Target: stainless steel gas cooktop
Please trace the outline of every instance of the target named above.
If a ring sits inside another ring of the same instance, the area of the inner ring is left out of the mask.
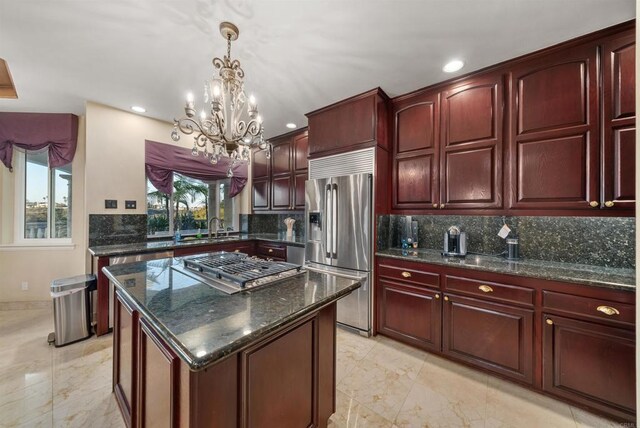
[[[291,263],[261,259],[241,253],[216,252],[186,257],[182,259],[183,263],[172,268],[227,293],[232,294],[277,282],[304,273],[303,267]]]

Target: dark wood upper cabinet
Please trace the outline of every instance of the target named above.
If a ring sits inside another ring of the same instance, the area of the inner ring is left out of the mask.
[[[271,139],[272,149],[271,159],[266,159],[266,151],[260,151],[254,152],[254,158],[259,161],[253,168],[254,172],[252,206],[254,211],[267,211],[271,210],[282,211],[304,209],[304,182],[307,176],[308,134],[306,129],[302,129]],[[266,171],[268,174],[255,177],[256,169],[262,174]],[[263,165],[266,160],[267,166]]]
[[[267,150],[260,150],[258,149],[253,151],[253,158],[251,162],[252,172],[252,179],[268,178],[270,174],[271,166],[270,160],[267,156]]]
[[[502,204],[502,182],[503,88],[502,75],[497,72],[464,81],[444,90],[441,96],[441,157],[440,208],[500,208]]]
[[[606,209],[634,209],[635,202],[635,33],[632,29],[607,40],[603,44],[602,54],[603,80],[603,152],[604,156],[603,167],[603,204]]]
[[[388,96],[379,88],[370,91],[339,102],[307,114],[309,126],[309,157],[316,157],[377,145],[388,148],[387,135],[387,108]]]
[[[511,174],[511,208],[556,209],[597,209],[600,205],[599,167],[600,157],[598,130],[598,98],[597,45],[592,42],[520,63],[510,68],[509,74],[511,90],[510,104],[511,118],[510,152]]]
[[[393,200],[393,207],[399,209],[409,208],[418,209],[425,209],[438,208],[439,194],[439,93],[435,92],[409,98],[393,105],[394,129]]]

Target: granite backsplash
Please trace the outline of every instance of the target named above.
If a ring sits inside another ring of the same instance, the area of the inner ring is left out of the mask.
[[[510,237],[517,236],[519,240],[521,258],[622,268],[635,268],[635,217],[602,217],[486,216],[454,216],[418,215],[411,218],[418,222],[419,248],[442,250],[444,232],[450,225],[457,225],[467,232],[469,253],[496,255],[506,250],[505,240],[496,235],[505,222],[511,230]],[[377,216],[378,238],[378,249],[396,248],[401,246],[401,233],[404,216],[394,215]]]
[[[147,241],[147,214],[89,214],[89,247],[105,245],[115,245],[142,242]]]
[[[259,213],[261,214],[240,214],[240,230],[244,233],[277,233],[286,232],[286,225],[284,224],[284,220],[290,217],[297,221],[295,221],[293,229],[295,236],[300,237],[304,236],[304,214],[299,213],[283,214]]]

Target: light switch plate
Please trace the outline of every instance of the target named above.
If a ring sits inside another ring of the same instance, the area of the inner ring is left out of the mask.
[[[105,209],[117,209],[117,200],[106,199],[105,202]]]
[[[125,200],[125,209],[136,209],[136,201],[134,200]]]

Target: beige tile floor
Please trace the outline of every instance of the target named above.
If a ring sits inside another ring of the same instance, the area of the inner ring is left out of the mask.
[[[337,384],[337,409],[330,421],[330,427],[546,427],[614,427],[615,423],[509,383],[382,337],[368,339],[338,329]],[[61,348],[48,347],[46,336],[53,329],[51,309],[30,309],[0,311],[0,427],[125,427],[111,391],[112,335],[91,339]]]

